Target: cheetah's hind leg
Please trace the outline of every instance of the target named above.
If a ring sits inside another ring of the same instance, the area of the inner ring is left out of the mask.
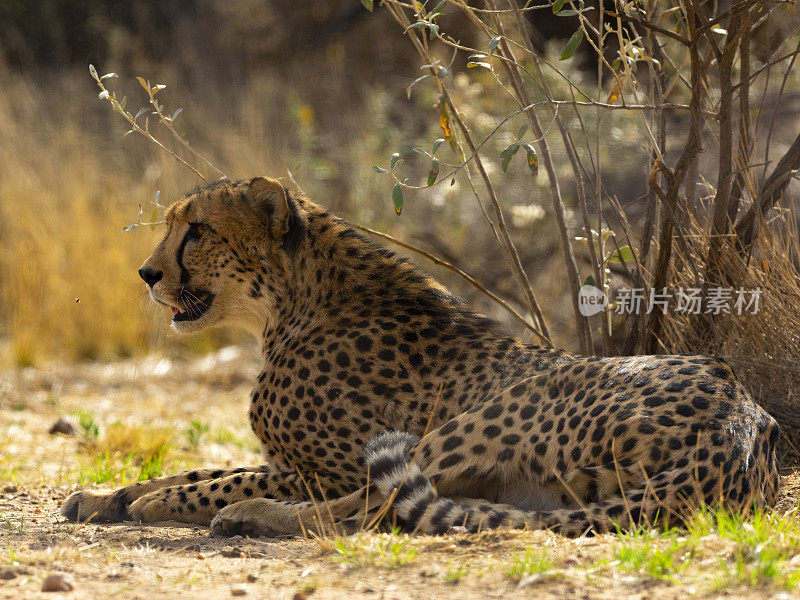
[[[348,535],[371,524],[373,519],[386,502],[375,488],[364,488],[336,500],[314,502],[304,501],[283,501],[261,498],[237,502],[220,510],[211,523],[211,534],[227,536],[240,535],[274,537],[306,535]]]
[[[769,506],[775,495],[777,464],[770,456],[765,467],[770,472],[766,473],[757,468],[751,468],[737,479],[729,478],[722,480],[706,468],[703,475],[694,477],[689,466],[671,468],[656,474],[642,485],[580,507],[533,511],[526,511],[514,506],[494,503],[488,500],[439,497],[430,479],[414,462],[407,434],[389,433],[377,437],[365,447],[365,457],[372,479],[382,496],[389,497],[397,490],[392,505],[397,517],[406,529],[432,534],[445,533],[451,526],[462,525],[472,532],[501,527],[542,529],[546,528],[568,535],[576,536],[588,531],[603,532],[655,524],[662,519],[682,521],[701,503],[712,504],[723,502],[731,509],[743,510],[756,504]],[[706,466],[698,465],[698,472]]]

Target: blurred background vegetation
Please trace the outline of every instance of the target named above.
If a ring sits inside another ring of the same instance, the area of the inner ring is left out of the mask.
[[[419,74],[419,59],[389,15],[382,11],[370,13],[354,0],[273,1],[223,0],[118,3],[111,0],[0,0],[0,349],[2,363],[23,366],[49,359],[99,359],[182,346],[201,353],[230,338],[217,332],[185,340],[173,337],[168,327],[168,317],[152,306],[135,271],[163,232],[146,228],[121,233],[122,228],[134,221],[140,204],[149,217],[156,191],[167,204],[197,183],[196,177],[137,135],[122,137],[128,127],[100,101],[86,66],[121,74],[112,87],[135,109],[147,100],[134,75],[167,85],[158,98],[170,109],[184,108],[175,125],[195,147],[233,178],[267,174],[284,178],[290,168],[307,195],[343,216],[427,248],[477,276],[488,287],[514,299],[517,288],[499,265],[503,261],[462,182],[427,193],[406,194],[406,208],[401,217],[394,215],[388,182],[371,170],[395,152],[429,144],[440,136],[434,90],[420,85],[409,100],[405,89]],[[539,200],[547,179],[532,183],[526,168],[512,166],[501,183],[511,229],[538,294],[553,310],[557,342],[571,347],[569,304],[554,255],[558,243]],[[454,68],[457,88],[471,114],[486,126],[496,125],[507,103],[501,96],[484,96],[484,75],[475,78],[461,63]],[[638,150],[619,131],[609,141],[608,150],[627,166],[611,174],[609,183],[632,199],[640,193],[631,174]],[[483,310],[516,326],[497,306],[452,273],[422,264]],[[520,126],[517,120],[492,144],[499,173],[499,153]],[[446,22],[466,38],[476,35],[454,14]],[[424,175],[428,165],[411,157],[405,166]]]
[[[431,161],[411,149],[427,149],[441,136],[437,89],[427,81],[406,89],[420,73],[421,58],[387,10],[368,11],[357,0],[235,0],[113,2],[109,0],[0,0],[0,364],[23,367],[49,360],[113,359],[151,351],[187,350],[202,353],[239,338],[218,331],[186,339],[173,337],[168,327],[169,316],[152,306],[135,271],[162,234],[158,227],[122,232],[142,208],[146,219],[153,210],[156,193],[167,204],[199,182],[192,173],[136,135],[123,136],[129,127],[99,97],[86,66],[121,75],[106,82],[134,113],[148,101],[135,76],[166,85],[157,97],[169,113],[182,109],[174,124],[193,146],[232,178],[265,174],[288,179],[289,170],[308,196],[356,223],[378,229],[427,250],[461,268],[522,311],[526,300],[511,275],[464,177],[426,191],[405,190],[403,214],[395,215],[389,179],[372,171],[397,151],[405,160],[400,177],[423,184]],[[525,115],[502,120],[517,107],[486,69],[468,68],[466,55],[434,50],[448,68],[448,90],[478,140],[500,127],[482,149],[486,168],[506,216],[509,232],[545,314],[554,344],[574,351],[579,349],[572,303],[545,172],[533,177],[520,154],[503,173],[501,153],[516,137]],[[780,355],[789,370],[800,347],[794,313],[797,276],[796,235],[779,233],[759,246],[759,258],[782,257],[779,265],[760,261],[739,280],[756,284],[775,271],[785,301],[767,318],[721,328],[729,334],[712,341],[683,334],[693,328],[677,319],[666,323],[659,350],[715,352],[729,357],[746,346],[752,371],[763,372],[763,361]],[[608,226],[638,236],[646,213],[651,150],[636,111],[613,110],[602,115],[602,185],[606,204],[589,201],[592,218],[612,201],[623,209],[631,231],[618,219]],[[575,83],[591,90],[596,84],[595,58],[585,42],[571,60],[558,61],[578,17],[556,17],[548,7],[526,14],[533,48]],[[754,108],[775,114],[773,157],[781,156],[797,134],[800,81],[796,67],[785,76],[780,96],[766,86],[752,92]],[[798,40],[798,12],[792,3],[781,3],[779,17],[759,27],[751,42],[752,70],[760,69],[780,47],[792,51]],[[556,172],[561,180],[567,228],[571,236],[582,236],[573,172],[555,131],[548,131]],[[703,216],[702,199],[714,196],[718,139],[707,130],[696,176],[698,208],[687,212],[686,231]],[[504,311],[455,274],[411,256],[482,311],[506,322],[514,332],[534,338]],[[448,9],[438,20],[443,30],[466,46],[485,48],[489,39],[461,11]],[[669,112],[666,158],[678,155],[689,121],[685,113]],[[572,92],[565,79],[547,70],[548,85],[559,98]],[[684,249],[669,285],[680,285],[693,249]],[[593,271],[584,247],[575,242],[581,281]],[[561,117],[572,132],[584,127],[577,112],[564,109]],[[782,348],[765,347],[767,325],[774,327]],[[446,143],[439,152],[442,160],[456,165],[459,159]],[[785,62],[774,69],[773,88],[782,82]],[[795,184],[789,186],[782,206],[791,208]],[[614,337],[613,353],[625,350],[624,337]],[[589,165],[595,148],[578,149]],[[676,90],[670,101],[685,102],[686,94]],[[786,335],[792,337],[792,352],[786,354]],[[620,283],[636,283],[615,271]],[[169,135],[153,121],[151,131]]]
[[[88,359],[124,356],[172,344],[166,318],[151,307],[135,272],[162,232],[144,228],[122,234],[121,229],[135,219],[139,204],[151,209],[156,190],[167,204],[198,181],[168,156],[156,154],[143,139],[122,136],[127,128],[98,100],[95,83],[88,77],[87,64],[128,75],[118,88],[145,101],[133,74],[170,84],[160,99],[185,109],[178,125],[192,143],[233,176],[285,175],[287,168],[302,165],[300,174],[309,191],[336,210],[353,215],[359,206],[390,216],[391,206],[368,204],[380,184],[367,174],[371,155],[399,134],[411,112],[399,103],[403,84],[388,92],[374,82],[414,68],[386,44],[389,22],[370,18],[360,5],[349,2],[219,2],[5,1],[0,2],[0,294],[0,335],[3,361],[22,366],[49,358]],[[201,352],[219,342],[214,335],[177,342]]]

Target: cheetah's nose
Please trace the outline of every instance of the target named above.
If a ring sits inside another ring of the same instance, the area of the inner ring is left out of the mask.
[[[163,276],[163,271],[148,267],[144,267],[139,269],[138,273],[143,280],[152,288],[157,282],[161,280]]]

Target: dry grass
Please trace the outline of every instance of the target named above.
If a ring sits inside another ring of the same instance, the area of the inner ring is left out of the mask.
[[[70,597],[89,598],[113,593],[118,598],[155,597],[183,597],[187,591],[207,597],[229,597],[234,587],[277,598],[365,598],[385,596],[396,598],[545,598],[586,597],[606,599],[629,597],[662,600],[684,597],[776,598],[796,591],[800,578],[796,557],[800,535],[796,513],[761,515],[746,521],[727,514],[705,513],[687,530],[650,531],[572,539],[543,531],[501,530],[472,535],[416,536],[368,532],[331,540],[330,544],[301,538],[280,540],[209,537],[203,528],[166,523],[158,524],[78,525],[60,522],[55,510],[63,489],[41,488],[1,494],[5,519],[0,518],[0,529],[6,548],[0,556],[0,567],[17,575],[0,587],[0,599],[32,595],[51,570],[67,571],[77,580],[77,591]]]
[[[136,272],[162,234],[159,228],[142,227],[123,233],[122,229],[135,221],[140,204],[146,221],[154,211],[157,191],[165,205],[200,182],[167,154],[159,153],[137,136],[122,137],[127,128],[97,98],[97,91],[87,71],[52,74],[42,79],[13,75],[0,69],[0,213],[0,362],[23,367],[55,357],[66,359],[95,359],[130,356],[153,348],[179,346],[203,353],[234,337],[216,332],[177,341],[147,297]],[[273,126],[279,110],[263,111],[263,105],[280,106],[272,76],[261,74],[231,97],[208,94],[185,111],[175,124],[233,176],[284,173],[290,157],[276,158],[287,136],[297,137],[298,117],[289,120],[277,136]],[[147,101],[132,75],[114,86],[135,111]],[[193,95],[186,87],[173,95],[185,104]],[[173,73],[161,72],[165,82],[178,79]],[[169,89],[159,99],[169,103]]]
[[[800,459],[800,399],[797,395],[800,385],[800,276],[797,271],[800,258],[800,240],[796,226],[780,221],[763,232],[751,257],[743,258],[731,250],[725,254],[721,269],[729,278],[731,288],[762,289],[758,312],[746,311],[741,315],[732,309],[730,314],[719,314],[710,323],[698,319],[696,315],[683,315],[673,311],[668,314],[666,346],[672,352],[709,354],[725,358],[757,400],[778,420],[782,427],[785,456],[792,465]],[[699,287],[694,280],[691,264],[708,251],[705,238],[688,236],[692,255],[681,256],[671,284],[672,289]]]
[[[0,251],[0,288],[2,324],[10,342],[6,358],[21,367],[51,355],[80,358],[130,354],[146,349],[158,328],[140,296],[143,291],[136,281],[136,265],[153,242],[153,234],[119,235],[120,229],[135,217],[135,203],[152,196],[146,183],[132,179],[131,174],[113,169],[120,153],[107,153],[98,147],[97,135],[86,132],[74,118],[81,113],[81,85],[62,88],[59,102],[28,81],[18,80],[6,84],[0,103],[0,218],[3,242]]]
[[[87,73],[57,76],[48,84],[0,73],[3,91],[0,101],[0,319],[0,362],[24,367],[50,358],[89,359],[130,356],[154,347],[179,344],[202,353],[215,346],[221,334],[209,334],[175,342],[146,295],[136,271],[163,232],[144,227],[121,234],[121,229],[135,221],[138,205],[144,206],[144,219],[150,217],[156,192],[167,203],[199,182],[171,158],[154,152],[142,139],[120,138],[125,129],[100,104]],[[215,139],[214,156],[221,156],[231,176],[283,172],[285,161],[271,159],[269,125],[261,114],[261,102],[271,102],[267,91],[255,87],[238,98],[236,124],[225,123],[223,115],[231,108],[220,103],[200,105],[180,117],[192,131],[192,121],[204,123],[204,138]]]
[[[255,439],[245,418],[250,382],[258,367],[239,352],[228,348],[195,361],[135,359],[109,364],[94,363],[75,366],[51,363],[40,369],[1,371],[0,396],[9,402],[0,402],[0,483],[10,481],[29,486],[40,483],[67,485],[119,485],[208,464],[242,465],[256,464],[261,460]],[[74,417],[79,432],[75,437],[51,436],[46,433],[51,424],[64,415]],[[186,433],[197,429],[197,422],[209,423],[210,431],[196,439]],[[26,402],[24,411],[16,408],[22,398]]]

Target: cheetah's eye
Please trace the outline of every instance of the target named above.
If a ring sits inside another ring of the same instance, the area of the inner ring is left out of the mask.
[[[190,239],[199,239],[205,233],[208,228],[208,226],[202,223],[189,223],[189,230],[188,234]]]

